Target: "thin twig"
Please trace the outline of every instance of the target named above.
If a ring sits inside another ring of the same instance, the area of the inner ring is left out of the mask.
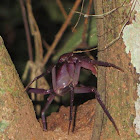
[[[79,14],[79,17],[74,27],[73,28],[72,32],[74,32],[74,31],[78,24],[80,20],[82,14]],[[82,1],[81,11],[80,12],[82,13],[84,5],[84,2],[85,0]]]
[[[29,60],[32,61],[33,61],[33,57],[32,48],[30,35],[29,28],[28,24],[27,19],[26,13],[23,0],[20,0],[20,5],[22,13],[23,20],[24,22],[24,26],[26,35],[28,50]]]
[[[32,36],[34,37],[35,51],[35,61],[39,61],[37,62],[42,63],[43,59],[43,52],[42,43],[41,36],[37,23],[35,19],[32,11],[31,0],[26,0],[26,4],[27,8],[28,16],[29,23]]]
[[[121,29],[120,33],[119,33],[118,37],[105,46],[105,48],[101,50],[98,50],[98,52],[103,51],[107,49],[111,46],[118,40],[120,39],[122,33],[124,28],[128,22],[130,20],[127,20]]]
[[[42,42],[46,49],[49,50],[50,49],[50,45],[43,39],[42,38]]]
[[[65,22],[60,29],[55,38],[55,39],[52,44],[51,47],[47,53],[44,58],[43,64],[45,65],[47,62],[49,58],[54,50],[56,46],[60,40],[64,32],[69,24],[72,17],[74,13],[73,11],[75,11],[79,5],[81,1],[82,0],[76,0],[76,1],[71,11],[70,12],[70,13],[67,18]]]
[[[67,14],[61,1],[62,0],[56,0],[57,3],[60,9],[60,10],[62,13],[65,19],[67,18]]]
[[[112,45],[118,40],[120,39],[122,33],[124,28],[128,22],[130,20],[127,20],[121,29],[120,33],[119,33],[118,37],[111,41],[110,43],[106,45],[104,49],[100,50],[98,50],[98,52],[103,51],[107,49]],[[73,53],[77,53],[88,52],[93,51],[99,49],[97,48],[98,47],[86,50],[82,51],[84,50],[80,51],[73,51]]]
[[[108,15],[112,13],[118,9],[122,7],[124,7],[124,5],[126,2],[126,0],[122,3],[122,5],[116,8],[115,8],[108,12],[102,14],[96,15],[85,14],[81,12],[77,11],[73,11],[76,13],[82,15],[86,18],[92,16],[90,17],[94,17],[103,18],[103,17]]]
[[[86,18],[84,22],[84,28],[83,26],[84,30],[83,28],[82,38],[82,42],[86,42],[86,38],[87,28],[88,22],[88,18]],[[87,14],[91,13],[90,12],[91,7],[92,3],[92,0],[89,0],[89,6],[88,4]]]

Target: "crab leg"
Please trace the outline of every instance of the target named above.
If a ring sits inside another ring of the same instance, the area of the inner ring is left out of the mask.
[[[73,78],[73,86],[76,86],[78,83],[79,78],[80,74],[81,67],[81,63],[78,62],[75,66],[75,70]]]
[[[27,91],[30,85],[35,81],[39,79],[45,75],[45,73],[42,73],[42,74],[36,77],[25,87],[25,91]]]
[[[105,105],[101,99],[100,95],[95,88],[91,87],[74,87],[74,93],[87,93],[94,92],[95,94],[95,96],[98,102],[101,106],[107,116],[112,123],[116,130],[118,134],[118,136],[119,134],[120,136],[119,131],[114,120],[107,109]]]
[[[47,101],[43,110],[42,109],[41,116],[43,125],[43,129],[45,132],[47,128],[46,125],[45,113],[49,106],[52,102],[54,99],[55,95],[54,94],[50,94],[48,98],[47,97]]]
[[[69,122],[68,133],[69,135],[70,126],[71,128],[72,116],[73,109],[74,95],[74,91],[73,87],[71,87],[70,100],[70,113]]]
[[[42,95],[51,94],[53,91],[53,89],[47,89],[49,90],[35,88],[30,88],[27,90],[29,93],[42,94]]]
[[[25,87],[25,91],[27,91],[27,90],[32,83],[37,80],[46,75],[50,73],[53,66],[53,65],[49,67],[46,71],[46,72],[43,73],[36,77]]]
[[[52,69],[52,77],[53,89],[55,90],[57,88],[56,77],[56,67],[55,65]]]
[[[121,68],[111,63],[100,61],[95,60],[91,60],[91,63],[94,65],[102,66],[107,67],[112,67],[117,69],[123,72],[124,70]]]
[[[79,62],[81,63],[81,67],[83,67],[83,68],[91,70],[94,75],[97,75],[96,66],[97,66],[112,67],[122,71],[123,73],[123,69],[111,63],[101,61],[95,60],[93,60],[85,56],[86,57],[78,56],[77,55],[73,57],[76,57]]]

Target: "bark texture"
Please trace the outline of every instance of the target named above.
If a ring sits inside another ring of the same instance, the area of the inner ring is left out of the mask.
[[[22,84],[17,73],[15,68],[7,51],[4,45],[2,38],[0,36],[0,139],[3,140],[33,140],[38,139],[43,140],[43,134],[42,129],[39,124],[35,118],[35,113],[34,113],[32,104],[28,97],[27,93],[25,92]]]
[[[131,63],[131,56],[125,53],[125,46],[121,38],[113,44],[107,49],[98,53],[98,59],[101,60],[112,63],[122,68],[125,72],[121,72],[115,69],[111,68],[98,68],[98,90],[102,95],[102,97],[109,111],[115,120],[115,121],[120,132],[120,136],[118,136],[115,129],[111,123],[106,116],[107,115],[102,115],[101,110],[98,104],[96,106],[95,120],[92,137],[93,140],[99,140],[97,139],[106,140],[116,140],[121,139],[128,140],[137,139],[138,137],[135,132],[133,125],[133,123],[135,116],[135,110],[134,103],[136,99],[136,94],[137,82],[138,78],[134,69]],[[97,19],[97,24],[99,39],[99,50],[103,50],[108,43],[117,38],[119,34],[122,27],[127,19],[127,12],[130,7],[124,7],[118,9],[114,12],[101,19]],[[110,1],[102,0],[95,0],[95,8],[96,14],[100,14],[105,13],[115,8],[120,6],[124,1],[120,0],[118,1],[114,0]]]

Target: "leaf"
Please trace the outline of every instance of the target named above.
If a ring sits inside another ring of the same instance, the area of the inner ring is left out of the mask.
[[[77,46],[82,42],[82,38],[83,28],[84,24],[82,24],[77,30],[76,32],[70,34],[70,35],[67,40],[58,51],[52,59],[52,61],[57,61],[57,60],[62,54],[66,53],[71,52],[76,49],[77,49]],[[89,48],[96,46],[97,46],[97,35],[96,22],[95,18],[91,18],[88,25],[88,31],[86,35],[87,39],[88,37],[87,41],[89,46]],[[86,49],[88,49],[87,47]]]

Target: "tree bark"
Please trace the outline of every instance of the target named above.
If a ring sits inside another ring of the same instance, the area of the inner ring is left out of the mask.
[[[4,45],[2,38],[0,36],[0,139],[3,140],[28,140],[39,139],[43,140],[43,133],[42,129],[36,119],[32,104],[28,97],[28,96],[24,90],[23,86],[20,80],[15,68],[7,51]]]
[[[94,124],[92,138],[94,140],[98,140],[100,137],[102,129],[103,124],[103,120],[104,116],[103,111],[100,105],[98,104],[97,103],[95,112],[94,121],[95,123]],[[105,68],[101,67],[98,70],[98,81],[97,86],[98,84],[98,90],[101,95],[101,97],[103,101],[104,103],[105,101],[105,91],[104,91],[106,86],[105,83],[106,83],[105,78]],[[104,41],[104,36],[102,36],[104,32],[104,23],[102,18],[98,19],[97,20],[97,34],[102,37],[98,38],[98,46],[102,49],[103,49],[105,42],[104,44],[105,39]],[[94,2],[95,12],[98,16],[98,14],[103,14],[102,3],[102,1],[100,0],[95,0]],[[102,53],[98,53],[98,58],[101,60],[105,61],[106,56],[107,55],[103,53],[105,52],[100,52]],[[102,84],[103,83],[105,84]]]
[[[125,139],[130,140],[134,138],[138,138],[138,136],[135,132],[134,128],[133,123],[135,116],[135,105],[134,103],[136,99],[137,95],[137,85],[138,77],[134,68],[131,62],[131,54],[126,54],[124,42],[121,38],[106,49],[105,48],[111,41],[118,37],[123,25],[124,25],[127,20],[127,12],[131,7],[122,7],[124,8],[119,8],[114,12],[108,15],[101,19],[101,18],[97,19],[97,25],[99,46],[98,50],[105,50],[103,51],[99,51],[98,56],[98,60],[100,60],[112,63],[122,68],[125,72],[122,72],[112,68],[104,68],[98,67],[98,90],[110,113],[114,119],[119,130],[120,136],[117,133],[111,122],[108,119],[106,115],[103,115],[103,111],[101,111],[101,107],[98,104],[96,105],[95,122],[93,129],[92,139],[95,140],[112,140]],[[95,10],[96,14],[101,14],[105,13],[109,11],[120,6],[124,1],[122,0],[118,1],[114,0],[110,1],[99,0],[95,0]],[[127,4],[129,3],[124,3]]]

